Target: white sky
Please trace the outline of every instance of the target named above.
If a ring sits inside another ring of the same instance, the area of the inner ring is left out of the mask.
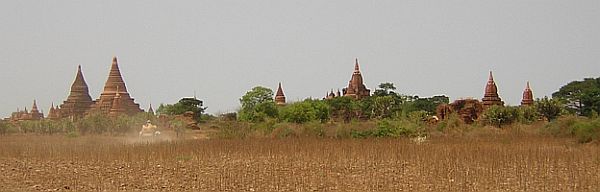
[[[112,57],[118,56],[122,74],[132,97],[146,109],[151,102],[156,107],[161,103],[173,103],[196,92],[198,97],[204,100],[210,114],[236,110],[239,105],[238,99],[253,86],[260,85],[276,89],[277,83],[281,81],[288,100],[299,100],[309,97],[322,98],[328,90],[345,87],[352,74],[354,57],[359,58],[366,85],[373,90],[382,82],[393,82],[401,93],[422,96],[445,94],[454,99],[464,97],[482,97],[489,70],[493,70],[500,96],[509,105],[519,104],[526,81],[530,81],[535,97],[549,95],[570,81],[600,76],[600,1],[594,0],[531,0],[509,1],[500,0],[378,1],[281,1],[231,1],[227,0],[211,1],[51,1],[7,0],[0,3],[0,116],[5,117],[17,108],[30,107],[33,99],[37,99],[39,106],[46,114],[51,103],[61,103],[66,99],[78,65],[81,65],[93,99],[98,97],[106,80]]]

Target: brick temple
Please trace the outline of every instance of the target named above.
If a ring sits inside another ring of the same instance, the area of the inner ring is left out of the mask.
[[[280,82],[278,85],[278,88],[274,99],[276,104],[280,106],[282,106],[286,104],[286,98],[283,92],[283,90]]]
[[[342,89],[341,93],[338,89],[337,93],[334,93],[333,89],[329,92],[326,95],[324,99],[330,99],[341,96],[346,96],[351,97],[355,99],[361,99],[370,96],[370,89],[367,89],[363,82],[363,79],[359,66],[358,58],[355,59],[355,64],[354,71],[349,82],[347,87]]]
[[[529,106],[533,105],[534,102],[532,90],[531,90],[529,82],[527,82],[525,90],[523,91],[523,95],[521,103],[521,106]]]
[[[484,96],[482,99],[482,103],[485,109],[486,108],[496,105],[502,106],[505,104],[504,103],[499,96],[497,87],[495,81],[494,81],[492,72],[490,70],[489,74],[489,78],[485,88]]]
[[[97,98],[90,107],[89,112],[98,112],[106,114],[115,115],[125,114],[128,115],[132,115],[143,111],[138,104],[134,102],[127,90],[125,83],[121,75],[117,59],[116,57],[113,57],[112,64],[110,69],[108,78],[105,84],[103,91],[98,99]]]
[[[66,100],[60,105],[51,105],[47,118],[50,119],[63,119],[61,118],[77,119],[81,118],[91,113],[100,113],[112,116],[125,115],[133,115],[143,111],[130,95],[127,90],[126,86],[119,69],[117,58],[114,56],[110,69],[109,74],[102,93],[98,99],[93,100],[89,93],[89,89],[84,77],[81,66],[78,66],[75,78],[71,86],[69,94]],[[44,118],[43,114],[39,112],[35,99],[31,111],[17,109],[17,111],[13,112],[9,120],[17,121],[24,120],[38,120]]]
[[[37,106],[36,100],[34,100],[33,103],[31,110],[29,112],[26,107],[24,110],[17,109],[17,111],[12,113],[10,118],[8,119],[15,120],[38,120],[43,119],[44,116],[42,112],[40,112]]]

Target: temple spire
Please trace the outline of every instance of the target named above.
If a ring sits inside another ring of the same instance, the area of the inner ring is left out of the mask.
[[[38,107],[37,106],[35,98],[33,101],[32,111],[35,111],[33,110],[38,111]]]
[[[359,71],[359,65],[358,58],[355,58],[355,71]]]
[[[78,65],[75,79],[71,86],[70,92],[66,100],[59,107],[64,110],[58,110],[59,106],[57,105],[54,112],[56,113],[51,115],[56,118],[65,117],[75,119],[83,117],[93,103],[91,96],[89,94],[89,90],[83,74],[81,65]]]
[[[275,101],[277,105],[285,105],[286,101],[286,98],[282,89],[281,82],[279,82],[277,92],[276,91]]]
[[[534,100],[533,99],[533,95],[532,91],[530,87],[529,81],[528,80],[525,90],[523,91],[523,95],[521,103],[522,106],[528,106],[533,105]]]
[[[499,96],[496,83],[495,82],[493,76],[492,71],[490,71],[489,74],[488,82],[487,82],[482,100],[484,107],[488,107],[494,105],[504,105],[504,103]]]

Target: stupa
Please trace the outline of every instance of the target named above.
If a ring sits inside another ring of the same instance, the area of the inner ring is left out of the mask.
[[[123,113],[123,114],[132,115],[136,113],[143,112],[140,108],[139,104],[135,103],[134,100],[127,91],[127,89],[120,72],[117,59],[118,58],[114,57],[112,63],[108,78],[105,84],[103,91],[98,99],[95,100],[90,110],[92,112],[100,112],[106,114],[110,114],[112,110],[116,110]],[[117,101],[118,105],[116,109],[113,109],[114,100],[118,98],[119,101]]]
[[[89,93],[88,85],[85,80],[80,66],[79,65],[74,82],[71,86],[70,93],[66,100],[60,105],[60,109],[58,106],[54,109],[54,113],[52,114],[52,118],[68,118],[75,119],[82,118],[90,108],[93,102]]]
[[[532,90],[531,90],[529,82],[528,81],[525,89],[523,93],[522,101],[521,102],[521,106],[530,106],[534,103]]]
[[[286,98],[283,92],[281,85],[281,83],[279,83],[275,98],[275,100],[274,98],[276,104],[281,106],[286,104]]]
[[[366,87],[363,83],[363,78],[359,68],[358,58],[356,58],[355,61],[355,68],[350,81],[349,82],[348,87],[344,88],[343,91],[344,96],[348,96],[357,99],[362,99],[362,98],[370,96],[370,90],[366,88]]]
[[[490,71],[489,76],[489,78],[487,84],[485,88],[485,92],[482,101],[484,108],[486,108],[495,105],[499,105],[503,107],[504,103],[499,96],[497,91],[497,87],[495,83],[493,78],[492,71]]]

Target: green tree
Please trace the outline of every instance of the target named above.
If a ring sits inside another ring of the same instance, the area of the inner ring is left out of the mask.
[[[392,114],[393,110],[397,103],[396,102],[397,100],[393,97],[395,96],[388,95],[384,96],[380,96],[374,97],[373,108],[373,114],[372,112],[373,117],[380,119],[384,118],[388,118],[392,116]]]
[[[407,102],[405,102],[402,108],[404,114],[409,114],[410,112],[417,111],[426,111],[431,114],[435,114],[436,112],[436,107],[441,104],[448,104],[449,102],[449,97],[448,97],[444,95],[437,95],[439,96],[434,96],[430,98],[420,98],[417,96],[410,97],[409,95]]]
[[[562,87],[556,92],[552,94],[552,97],[559,99],[564,101],[568,108],[570,110],[575,112],[579,115],[590,116],[594,112],[600,112],[600,78],[586,78],[582,81],[574,81],[567,84]]]
[[[194,120],[199,121],[197,122],[201,121],[202,116],[204,113],[207,107],[203,107],[203,101],[199,100],[195,98],[181,98],[178,103],[172,104],[166,104],[168,105],[161,104],[157,110],[158,115],[159,114],[174,115],[180,115],[185,113],[189,111],[194,113]]]
[[[545,97],[541,99],[537,99],[534,104],[535,108],[537,109],[539,114],[543,117],[544,117],[550,121],[554,120],[555,119],[561,115],[563,108],[563,104],[557,99],[550,99],[547,97]]]
[[[394,92],[396,89],[396,88],[393,83],[386,82],[384,83],[380,83],[380,84],[376,90],[374,91],[373,96],[383,96],[396,95],[396,93]]]
[[[278,112],[277,107],[273,99],[274,94],[272,90],[261,86],[258,86],[253,88],[240,98],[241,108],[239,112],[238,119],[244,121],[259,122],[264,121],[265,118],[270,117],[276,117]]]

